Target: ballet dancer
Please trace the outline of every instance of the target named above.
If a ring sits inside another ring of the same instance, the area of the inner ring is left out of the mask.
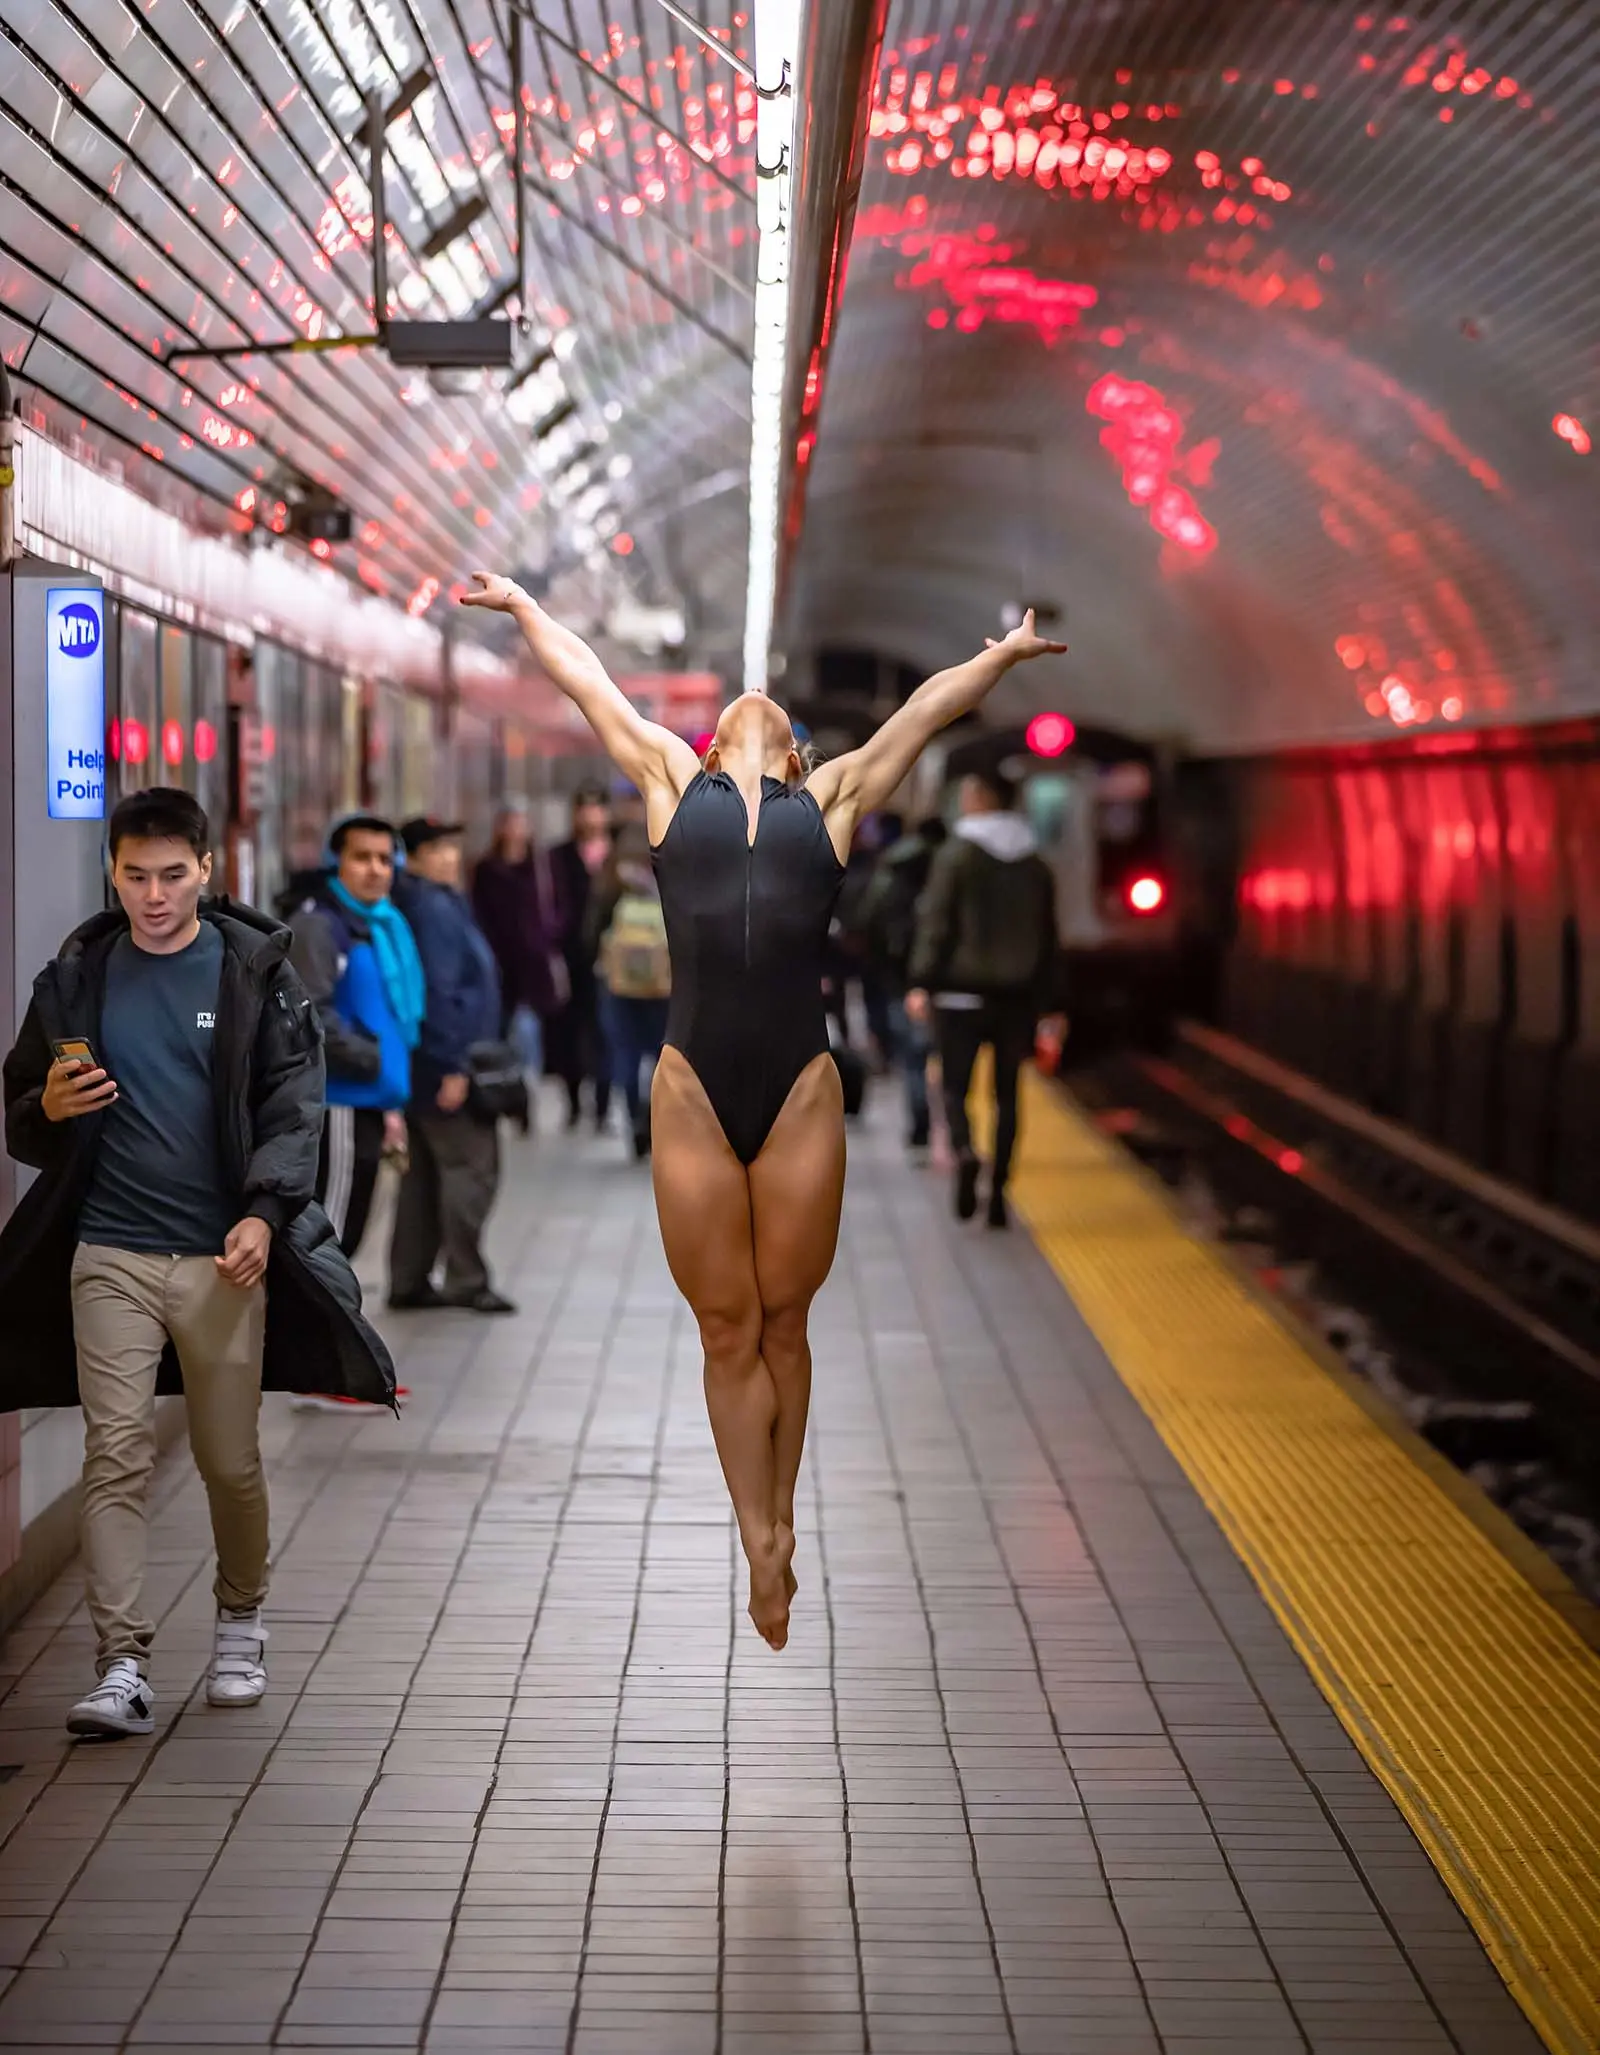
[[[935,733],[979,705],[1013,664],[1066,648],[1036,635],[1033,616],[969,661],[928,678],[862,747],[807,772],[788,717],[764,692],[747,692],[724,709],[703,764],[686,741],[641,716],[587,645],[508,579],[479,574],[462,603],[510,613],[542,668],[579,709],[617,769],[642,792],[672,959],[672,987],[666,1043],[654,1074],[651,1103],[653,1184],[668,1268],[699,1324],[708,1415],[750,1572],[749,1617],[771,1648],[784,1647],[794,1589],[795,1499],[811,1390],[808,1310],[835,1257],[845,1174],[845,1130],[840,1082],[830,1055],[822,992],[825,936],[856,825],[892,795]]]

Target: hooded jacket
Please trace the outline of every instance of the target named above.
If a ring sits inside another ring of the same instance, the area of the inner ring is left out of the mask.
[[[395,1373],[387,1348],[362,1317],[360,1288],[314,1192],[322,1123],[323,1066],[320,1029],[304,987],[287,960],[288,931],[264,915],[221,898],[203,904],[200,916],[220,928],[224,945],[212,1061],[223,1172],[237,1194],[239,1217],[258,1216],[275,1230],[269,1256],[263,1385],[275,1389],[316,1389],[392,1405]],[[24,1023],[3,1069],[7,1149],[14,1158],[42,1170],[0,1232],[0,1410],[78,1404],[70,1270],[103,1123],[97,1114],[51,1123],[40,1104],[55,1041],[81,1035],[98,1044],[110,950],[129,925],[117,909],[86,921],[38,975]],[[183,1385],[170,1341],[161,1358],[157,1391],[177,1394]]]
[[[387,993],[368,924],[332,894],[325,869],[298,874],[276,904],[290,931],[289,957],[309,995],[325,1040],[328,1104],[398,1111],[408,1103],[411,1086],[411,1051]]]
[[[911,986],[935,992],[958,992],[983,997],[1028,999],[1044,1014],[1057,1000],[1059,950],[1053,875],[1041,856],[1028,822],[1014,812],[996,812],[963,816],[934,859],[918,909],[916,935],[907,972]]]

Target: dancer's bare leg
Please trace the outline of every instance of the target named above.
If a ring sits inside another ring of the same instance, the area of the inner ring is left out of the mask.
[[[762,1309],[761,1353],[776,1387],[778,1407],[774,1431],[775,1503],[781,1549],[791,1558],[794,1550],[795,1492],[803,1451],[809,1406],[812,1364],[807,1332],[810,1304],[830,1271],[836,1250],[845,1178],[845,1131],[842,1092],[835,1063],[824,1053],[799,1076],[749,1175],[754,1229],[755,1268]],[[786,1580],[791,1598],[796,1587],[792,1567]]]
[[[726,1140],[699,1080],[680,1052],[664,1048],[652,1084],[652,1172],[663,1241],[671,1274],[697,1318],[704,1355],[704,1384],[711,1427],[750,1570],[749,1616],[772,1647],[783,1648],[788,1628],[787,1557],[778,1532],[775,1480],[774,1428],[778,1417],[777,1388],[760,1352],[762,1314],[755,1267],[749,1176]]]

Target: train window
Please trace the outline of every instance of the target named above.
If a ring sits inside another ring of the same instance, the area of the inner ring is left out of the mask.
[[[1024,809],[1040,847],[1046,850],[1052,849],[1062,840],[1064,826],[1075,799],[1075,783],[1069,776],[1041,774],[1028,777],[1023,790]]]
[[[117,721],[111,754],[119,765],[118,788],[122,795],[156,781],[151,762],[152,744],[158,725],[158,623],[150,616],[127,606],[121,607]]]
[[[361,680],[347,676],[341,679],[339,714],[339,761],[341,768],[340,811],[355,811],[367,803],[364,791],[364,741],[363,726],[364,692]]]
[[[192,787],[211,824],[218,890],[230,888],[226,860],[228,844],[227,655],[225,644],[209,635],[195,635],[192,639]]]
[[[1101,772],[1097,786],[1099,839],[1105,844],[1123,845],[1136,841],[1146,831],[1148,806],[1152,783],[1149,766],[1138,759],[1107,765]]]
[[[1149,766],[1140,760],[1129,760],[1104,767],[1098,782],[1099,796],[1104,803],[1141,803],[1149,798],[1152,788],[1152,780]]]

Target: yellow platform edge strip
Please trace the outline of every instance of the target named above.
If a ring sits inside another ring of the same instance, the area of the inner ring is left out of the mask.
[[[1037,1245],[1246,1567],[1323,1694],[1402,1812],[1538,2034],[1557,2055],[1594,2055],[1600,2048],[1600,1659],[1457,1503],[1253,1294],[1224,1257],[1187,1233],[1155,1186],[1059,1092],[1029,1077],[1012,1198]]]

